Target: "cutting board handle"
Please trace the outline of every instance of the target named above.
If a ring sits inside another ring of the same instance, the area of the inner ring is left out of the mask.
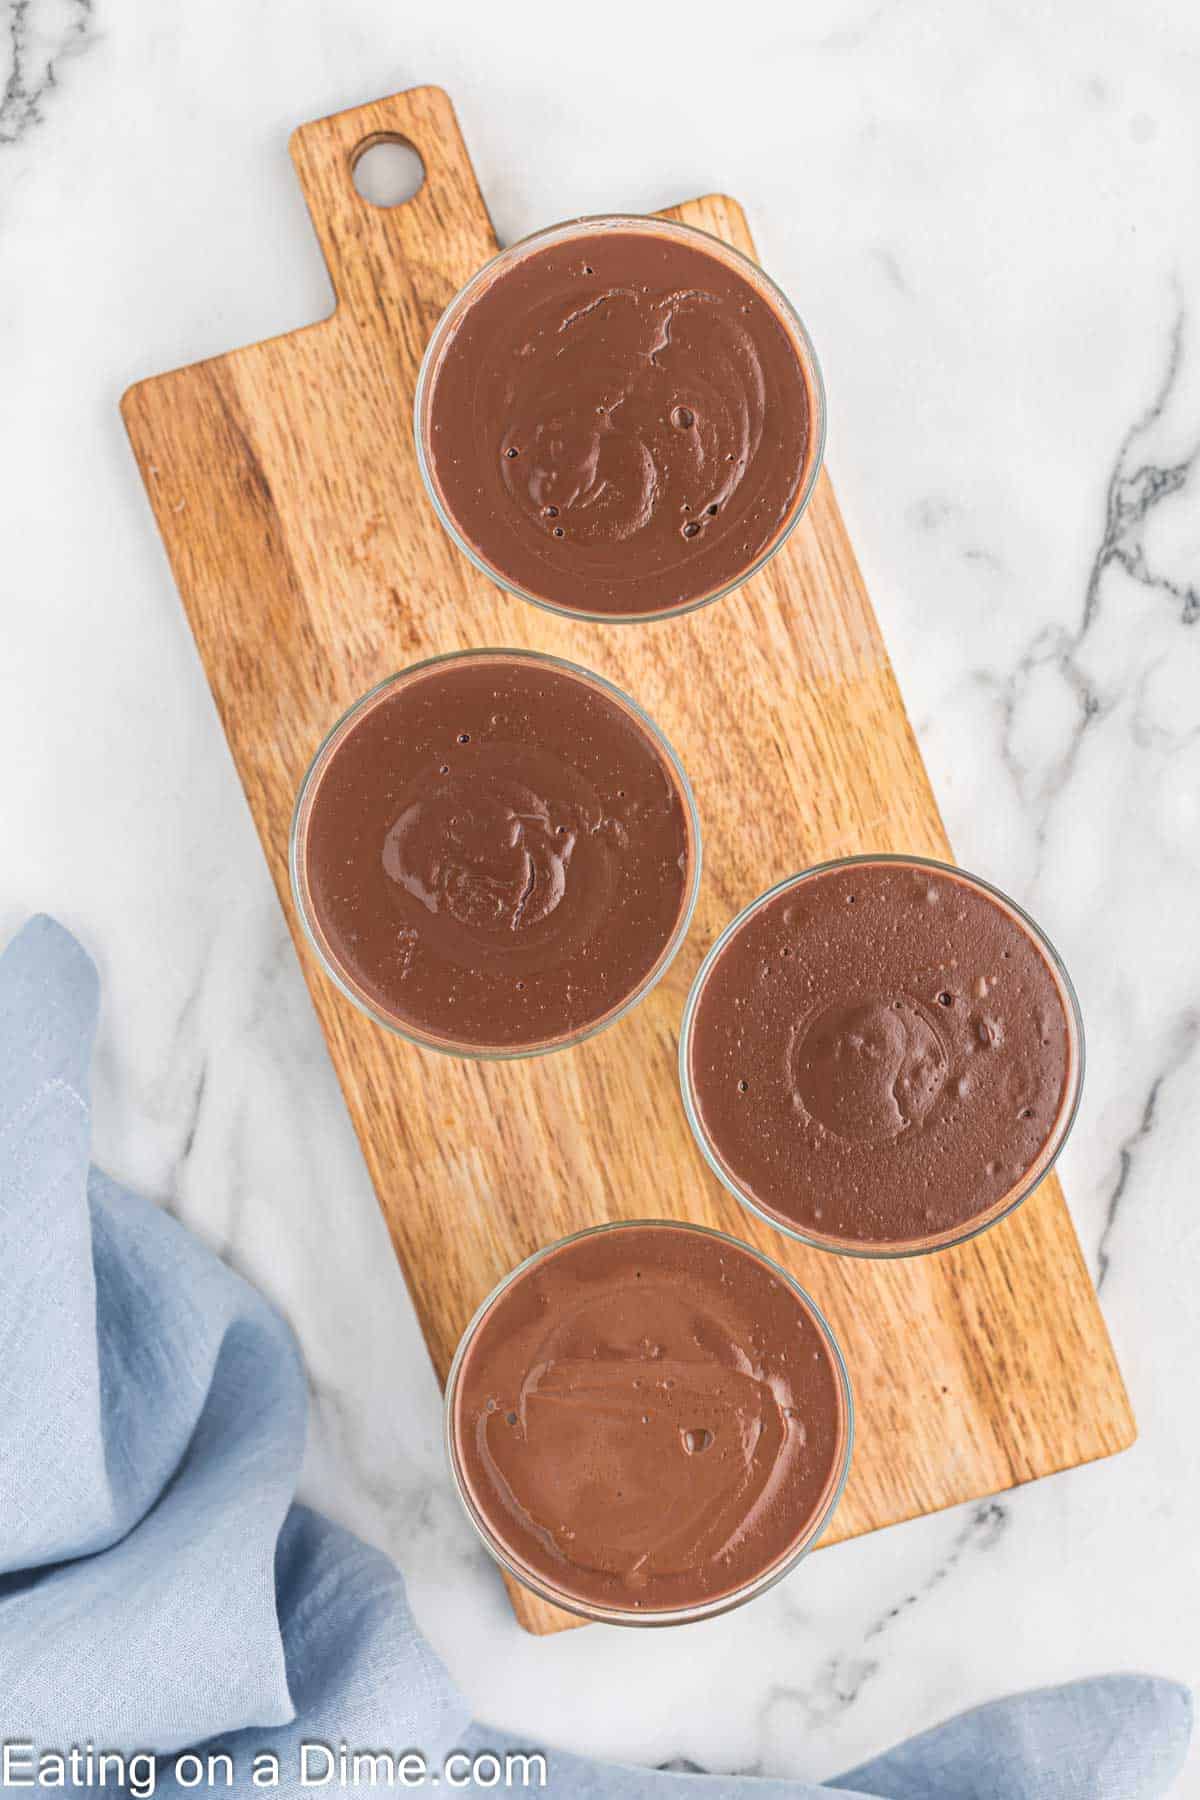
[[[414,297],[429,330],[455,292],[496,249],[496,241],[451,102],[442,89],[428,86],[408,90],[299,127],[290,138],[290,151],[336,292],[338,321],[368,332],[379,332],[382,307],[388,326],[402,330]],[[397,142],[412,148],[421,159],[426,175],[413,197],[395,206],[378,206],[359,195],[354,182],[354,167],[367,150],[379,142]],[[431,255],[431,239],[439,248]]]

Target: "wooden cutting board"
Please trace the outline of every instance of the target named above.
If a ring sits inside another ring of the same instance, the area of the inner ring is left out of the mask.
[[[967,1245],[927,1258],[874,1264],[806,1250],[758,1223],[723,1191],[694,1149],[679,1100],[675,1061],[681,1005],[704,950],[739,907],[783,876],[836,854],[878,850],[949,856],[948,842],[827,474],[784,551],[740,593],[686,618],[637,626],[568,622],[501,594],[473,569],[444,535],[421,488],[409,421],[421,352],[444,305],[497,245],[448,97],[423,87],[299,128],[290,148],[337,293],[335,312],[320,324],[134,385],[121,403],[125,422],[360,1141],[439,1376],[444,1379],[461,1329],[492,1284],[534,1248],[593,1221],[650,1215],[691,1218],[743,1236],[791,1268],[828,1315],[848,1357],[859,1427],[851,1480],[825,1541],[836,1541],[1125,1449],[1136,1433],[1128,1402],[1058,1181],[1053,1177],[1010,1219]],[[355,698],[386,675],[432,653],[485,645],[530,645],[592,666],[632,694],[664,728],[693,780],[704,833],[704,878],[691,933],[665,981],[622,1022],[578,1049],[523,1063],[479,1064],[421,1051],[386,1034],[357,1012],[324,976],[303,941],[289,894],[286,847],[295,792],[321,735]],[[426,183],[409,203],[382,210],[359,198],[351,176],[358,155],[380,139],[408,142],[424,159]],[[754,254],[740,206],[719,194],[679,206],[670,213]],[[521,1623],[538,1632],[578,1622],[520,1591],[513,1598]]]

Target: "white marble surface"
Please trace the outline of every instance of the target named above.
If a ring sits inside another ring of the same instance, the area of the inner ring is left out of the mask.
[[[627,1759],[822,1776],[951,1711],[1015,1687],[1118,1666],[1200,1677],[1196,1382],[1200,1343],[1194,1119],[1200,1063],[1200,235],[1200,18],[1186,0],[1063,0],[1053,8],[996,0],[651,6],[433,6],[346,0],[331,8],[233,0],[5,0],[0,14],[0,368],[4,591],[0,644],[0,930],[45,907],[76,929],[101,963],[106,999],[96,1078],[97,1156],[160,1198],[279,1301],[301,1335],[316,1398],[307,1494],[395,1553],[422,1620],[481,1714],[541,1740]],[[821,1554],[754,1607],[680,1634],[582,1631],[546,1642],[523,1637],[456,1508],[442,1465],[436,1390],[118,421],[117,396],[132,378],[307,322],[327,310],[328,287],[284,148],[292,124],[423,80],[449,88],[503,237],[582,210],[647,210],[716,186],[745,201],[765,262],[797,299],[822,353],[832,400],[830,462],[959,855],[1039,913],[1075,969],[1089,1023],[1091,1063],[1083,1113],[1065,1161],[1066,1186],[1141,1421],[1141,1441],[1126,1457]]]

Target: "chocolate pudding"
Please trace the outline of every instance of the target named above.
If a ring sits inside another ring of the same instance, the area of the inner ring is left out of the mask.
[[[822,1530],[844,1481],[851,1440],[850,1389],[833,1339],[812,1306],[780,1269],[742,1243],[694,1226],[656,1222],[597,1227],[540,1252],[496,1290],[464,1337],[446,1393],[450,1459],[468,1510],[489,1547],[515,1575],[556,1603],[617,1622],[658,1622],[726,1609],[785,1571]]]
[[[767,895],[736,920],[700,970],[685,1017],[680,1067],[696,1136],[727,1185],[775,1223],[825,1247],[884,1254],[939,1248],[991,1223],[1024,1197],[1050,1165],[1068,1131],[1081,1077],[1081,1036],[1073,995],[1053,951],[1031,923],[988,886],[944,866],[899,859],[850,860],[796,879]]]
[[[301,794],[293,837],[292,869],[298,906],[325,964],[356,1000],[380,1020],[425,1044],[472,1054],[527,1054],[576,1040],[612,1018],[661,974],[685,931],[698,875],[698,835],[688,784],[665,741],[624,695],[581,669],[533,652],[469,652],[420,665],[376,689],[345,717],[320,751]]]
[[[583,221],[541,234],[501,256],[464,289],[442,320],[427,353],[417,396],[417,434],[427,483],[455,537],[493,577],[520,594],[561,610],[595,616],[645,617],[687,609],[740,584],[781,541],[804,507],[819,463],[824,416],[812,347],[786,301],[755,265],[702,232],[662,222],[633,219]]]

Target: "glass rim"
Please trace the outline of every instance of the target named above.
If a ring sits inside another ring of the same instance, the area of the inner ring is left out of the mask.
[[[1038,1187],[1055,1166],[1074,1125],[1080,1105],[1086,1061],[1085,1031],[1077,992],[1061,956],[1039,923],[1015,900],[986,879],[950,863],[930,857],[888,852],[870,852],[826,860],[782,879],[747,904],[727,923],[701,961],[685,1002],[679,1035],[678,1068],[683,1107],[694,1139],[709,1168],[739,1203],[764,1223],[809,1248],[861,1260],[892,1260],[938,1253],[971,1240],[1010,1216]],[[940,1233],[873,1244],[818,1233],[787,1219],[750,1193],[723,1164],[704,1125],[692,1084],[690,1051],[695,1018],[705,982],[730,939],[756,912],[780,895],[813,878],[837,869],[880,863],[929,869],[952,877],[980,889],[1016,917],[1042,951],[1063,996],[1070,1050],[1069,1099],[1036,1159],[1010,1191],[982,1213]]]
[[[530,233],[490,257],[452,297],[433,329],[421,361],[413,402],[413,434],[422,482],[441,525],[472,565],[504,592],[558,616],[603,624],[642,624],[682,617],[727,597],[756,576],[782,548],[806,512],[823,466],[827,428],[827,395],[821,366],[807,327],[789,297],[752,257],[700,226],[646,214],[601,213],[568,219]],[[705,247],[712,246],[754,285],[763,287],[792,337],[809,386],[812,407],[811,448],[806,469],[787,520],[767,547],[734,579],[697,597],[666,608],[623,612],[585,610],[547,599],[523,588],[486,560],[461,532],[440,494],[427,447],[425,425],[426,403],[434,371],[450,329],[485,285],[506,265],[547,244],[594,230],[630,229],[702,240]]]
[[[547,1603],[588,1621],[624,1626],[658,1628],[697,1622],[734,1610],[770,1589],[796,1568],[817,1545],[842,1497],[851,1468],[856,1424],[853,1392],[847,1365],[837,1338],[820,1308],[801,1284],[766,1252],[726,1232],[688,1220],[639,1218],[604,1221],[579,1229],[534,1250],[498,1281],[474,1312],[459,1339],[446,1379],[443,1402],[444,1445],[456,1494],[485,1549],[508,1575]],[[709,1237],[753,1257],[789,1287],[816,1324],[829,1352],[842,1404],[842,1441],[837,1464],[804,1533],[783,1557],[736,1590],[690,1607],[629,1610],[589,1603],[561,1592],[510,1554],[491,1531],[472,1498],[457,1455],[454,1410],[458,1379],[474,1335],[491,1309],[515,1283],[547,1257],[584,1239],[612,1231],[672,1229]]]
[[[394,1035],[418,1047],[457,1058],[481,1061],[510,1061],[552,1054],[579,1045],[618,1021],[651,992],[666,973],[687,936],[699,894],[703,850],[699,816],[691,784],[676,751],[660,727],[633,698],[603,676],[565,658],[532,649],[488,646],[440,653],[415,662],[374,684],[342,713],[322,738],[299,785],[289,832],[288,865],[292,899],[306,939],[327,977],[360,1011]],[[310,899],[304,860],[308,823],[322,777],[337,748],[361,717],[392,691],[435,668],[452,663],[514,660],[554,668],[598,690],[621,707],[650,739],[660,755],[683,800],[690,852],[687,879],[679,915],[657,958],[636,985],[603,1015],[564,1035],[526,1045],[472,1045],[432,1033],[390,1015],[354,985],[326,943]]]

